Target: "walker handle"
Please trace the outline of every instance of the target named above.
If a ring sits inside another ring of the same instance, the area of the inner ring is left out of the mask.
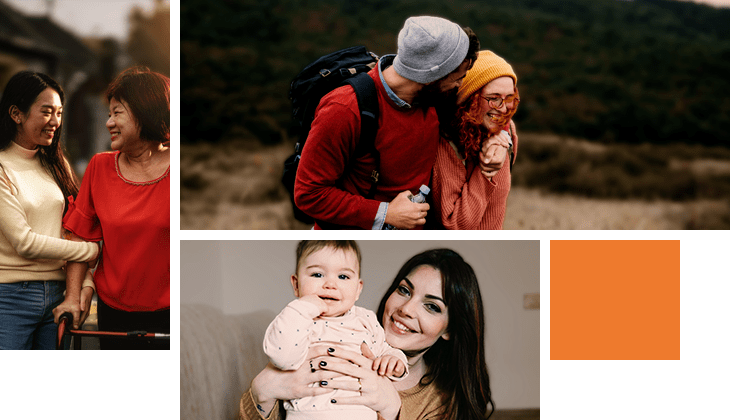
[[[68,312],[64,312],[59,318],[57,333],[56,349],[62,349],[62,344],[63,338],[66,333],[67,327],[72,323],[73,319],[73,315]]]

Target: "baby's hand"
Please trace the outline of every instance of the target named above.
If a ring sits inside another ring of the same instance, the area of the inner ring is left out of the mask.
[[[327,311],[327,306],[324,300],[319,297],[320,296],[314,295],[306,295],[299,298],[299,300],[311,303],[317,306],[319,312],[318,316]]]
[[[385,355],[375,359],[373,362],[372,370],[376,371],[380,376],[390,376],[399,378],[402,377],[405,372],[405,365],[403,361],[394,356],[390,355]]]

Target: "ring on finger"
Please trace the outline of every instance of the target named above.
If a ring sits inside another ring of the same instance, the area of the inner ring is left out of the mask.
[[[358,378],[358,382],[359,386],[358,392],[362,395],[362,385],[361,380],[362,379]]]

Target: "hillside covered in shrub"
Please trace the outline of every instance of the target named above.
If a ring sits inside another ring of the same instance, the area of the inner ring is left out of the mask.
[[[490,49],[507,59],[516,70],[522,102],[515,118],[520,130],[560,134],[608,143],[687,143],[714,146],[730,145],[730,11],[686,2],[663,0],[624,1],[614,0],[518,0],[506,2],[498,0],[467,1],[419,0],[288,0],[272,1],[244,0],[228,1],[186,0],[181,3],[181,123],[183,142],[214,141],[236,137],[268,144],[284,141],[292,129],[288,91],[290,80],[307,64],[325,53],[360,43],[379,55],[396,52],[396,37],[407,16],[439,15],[476,30],[484,49]]]

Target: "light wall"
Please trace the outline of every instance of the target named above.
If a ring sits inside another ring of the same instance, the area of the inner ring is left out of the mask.
[[[363,260],[361,274],[364,286],[358,305],[375,311],[386,289],[401,266],[412,256],[427,249],[444,247],[454,249],[473,267],[479,280],[486,316],[486,351],[494,401],[499,409],[540,407],[539,376],[539,310],[523,310],[523,296],[527,293],[539,293],[539,241],[383,241],[359,240]],[[289,280],[294,270],[296,241],[181,241],[181,304],[202,303],[217,307],[230,315],[270,309],[272,318],[294,297]]]

